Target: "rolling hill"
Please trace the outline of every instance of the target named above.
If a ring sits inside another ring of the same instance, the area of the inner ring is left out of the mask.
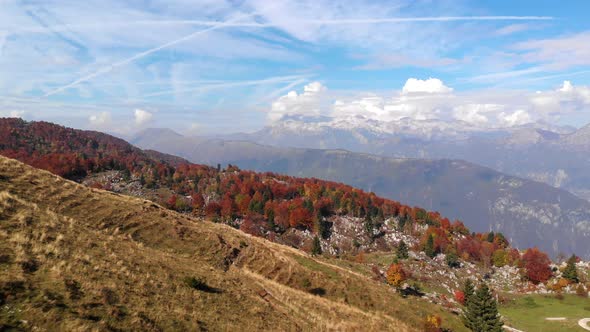
[[[458,319],[427,302],[411,298],[403,299],[384,284],[309,256],[300,251],[245,234],[225,225],[211,223],[176,213],[148,201],[86,187],[4,157],[0,157],[0,258],[0,325],[3,329],[86,330],[142,330],[149,331],[172,330],[308,330],[315,327],[324,330],[371,330],[412,331],[421,329],[424,315],[431,313],[442,315],[446,325],[462,331]]]
[[[445,216],[462,220],[469,228],[479,232],[492,230],[504,233],[514,246],[522,248],[537,246],[555,256],[562,252],[566,254],[575,253],[584,257],[590,257],[590,246],[588,240],[590,233],[590,203],[566,191],[542,183],[507,175],[482,166],[458,160],[436,160],[393,158],[350,152],[342,150],[326,150],[271,147],[243,141],[232,141],[174,136],[167,135],[165,140],[159,140],[158,130],[151,130],[149,135],[138,135],[130,141],[138,146],[181,156],[193,162],[209,164],[228,163],[247,169],[283,173],[295,176],[312,177],[341,182],[376,193],[381,196],[441,212]]]

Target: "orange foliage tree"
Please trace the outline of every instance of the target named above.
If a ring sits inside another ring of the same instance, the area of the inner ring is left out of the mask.
[[[400,288],[403,283],[407,278],[407,275],[401,263],[394,263],[392,264],[391,264],[387,272],[387,282],[391,285],[397,288]]]

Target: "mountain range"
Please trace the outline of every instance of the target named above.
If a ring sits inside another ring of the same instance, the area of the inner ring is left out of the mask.
[[[253,133],[227,135],[218,138],[229,140],[241,140],[271,146],[328,149],[345,149],[351,151],[401,158],[460,159],[489,167],[504,173],[543,182],[553,186],[565,189],[585,199],[590,199],[590,177],[586,171],[590,165],[590,125],[577,129],[567,126],[558,126],[542,122],[503,128],[481,128],[458,121],[401,119],[396,121],[384,122],[356,117],[352,119],[312,119],[301,117],[289,117]]]

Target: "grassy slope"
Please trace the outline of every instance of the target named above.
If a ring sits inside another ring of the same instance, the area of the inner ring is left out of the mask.
[[[165,209],[151,202],[85,187],[0,156],[0,327],[42,328],[49,330],[153,330],[308,330],[313,327],[322,330],[385,330],[408,331],[421,329],[424,316],[428,313],[437,313],[443,316],[446,325],[458,331],[462,329],[457,318],[441,311],[438,307],[416,299],[402,299],[387,286],[353,272],[310,257],[300,251],[246,235],[227,226],[192,219]],[[183,280],[187,277],[199,277],[219,292],[202,292],[188,287]],[[320,296],[309,294],[312,289],[325,295]],[[260,292],[267,292],[263,299]]]
[[[565,295],[563,300],[558,300],[554,296],[534,295],[518,297],[512,303],[500,307],[501,314],[506,317],[506,322],[516,328],[526,331],[551,332],[554,331],[579,331],[583,330],[577,325],[580,319],[590,317],[590,300],[573,295]],[[544,319],[548,317],[565,317],[566,321],[548,321]]]

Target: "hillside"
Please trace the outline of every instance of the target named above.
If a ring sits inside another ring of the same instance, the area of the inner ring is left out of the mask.
[[[432,249],[434,254],[456,253],[465,260],[489,265],[495,251],[511,251],[502,233],[472,233],[458,220],[452,222],[437,212],[430,212],[420,207],[411,207],[344,184],[311,178],[299,178],[271,173],[259,173],[241,170],[231,165],[223,169],[188,163],[176,165],[150,157],[147,153],[116,139],[117,145],[108,145],[112,138],[105,135],[104,139],[95,139],[93,132],[87,132],[44,123],[16,120],[16,125],[12,125],[8,136],[20,138],[8,142],[0,152],[15,155],[34,165],[38,159],[45,162],[40,166],[51,171],[60,170],[57,175],[69,176],[94,188],[102,188],[159,202],[170,209],[228,224],[245,232],[310,252],[315,242],[319,243],[322,250],[332,255],[353,254],[365,251],[390,251],[396,248],[401,236],[411,235],[410,243],[417,250],[423,249],[429,236],[437,237]],[[69,147],[69,158],[60,158]],[[69,172],[70,165],[75,165],[76,173]],[[76,146],[83,146],[83,151],[76,153]],[[64,141],[64,137],[75,137],[77,141],[70,140]],[[59,134],[43,134],[47,132]]]
[[[0,158],[0,221],[0,252],[0,327],[4,329],[96,330],[225,330],[229,329],[272,330],[421,330],[426,321],[442,317],[443,325],[455,331],[464,330],[457,315],[463,309],[457,293],[466,279],[486,281],[504,304],[523,294],[588,291],[588,262],[577,262],[581,284],[564,283],[565,265],[553,266],[545,254],[533,248],[522,253],[511,247],[504,235],[496,232],[472,233],[459,221],[452,222],[438,213],[412,207],[336,182],[241,170],[231,165],[223,169],[187,163],[181,159],[134,148],[123,141],[110,145],[112,138],[50,124],[17,120],[6,136],[20,139],[5,141],[4,150],[54,171],[60,171],[87,187],[5,158]],[[511,324],[519,325],[521,319],[510,317]],[[402,241],[407,253],[402,256]]]
[[[450,218],[463,220],[470,229],[480,232],[493,231],[504,233],[514,246],[521,248],[537,246],[553,255],[575,253],[584,257],[590,257],[590,246],[586,238],[590,233],[590,203],[563,190],[541,183],[511,176],[474,164],[458,160],[434,160],[393,158],[336,150],[320,150],[271,147],[243,141],[225,141],[218,139],[205,140],[175,135],[175,139],[158,140],[157,130],[151,130],[149,138],[140,134],[131,141],[139,146],[179,155],[193,162],[209,164],[228,163],[247,169],[259,171],[269,171],[304,177],[314,177],[341,182],[376,193],[381,196],[437,211]]]
[[[413,298],[403,299],[383,283],[373,281],[359,274],[310,257],[300,251],[245,234],[227,226],[199,220],[167,210],[151,202],[86,187],[0,156],[0,243],[2,255],[0,274],[0,325],[3,329],[94,330],[268,330],[308,330],[312,328],[339,330],[375,330],[407,331],[420,330],[425,314],[434,313],[443,316],[443,321],[457,331],[461,329],[458,319],[430,304]],[[188,282],[186,278],[197,278],[207,285]]]

